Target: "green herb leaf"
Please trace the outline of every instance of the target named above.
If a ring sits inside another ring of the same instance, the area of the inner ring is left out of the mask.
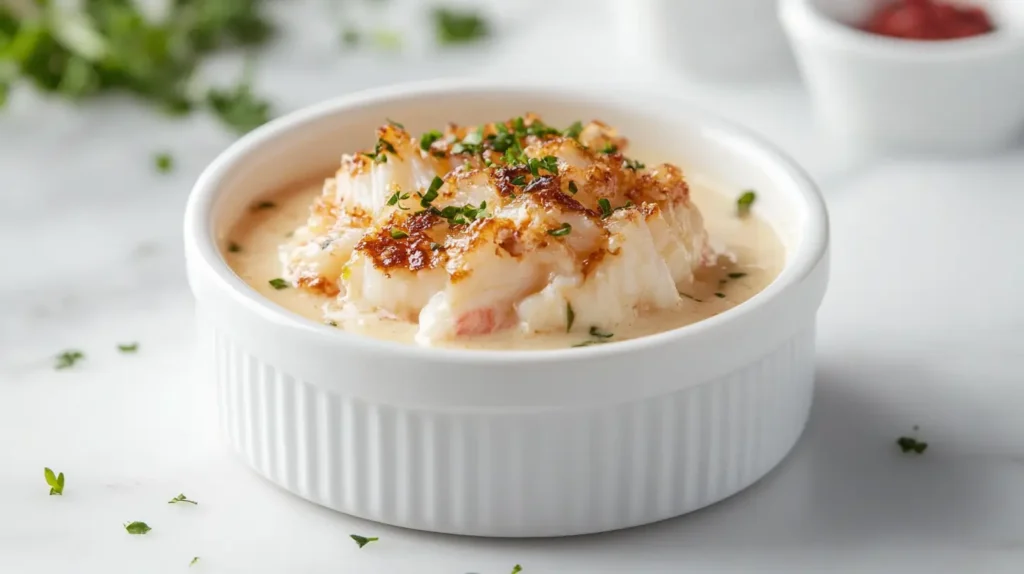
[[[696,302],[704,302],[700,299],[697,299],[697,298],[689,294],[681,292],[678,292],[679,295],[692,300]]]
[[[336,327],[338,327],[338,323],[336,321],[332,320],[328,320],[325,324],[329,326]]]
[[[400,190],[396,190],[392,196],[391,196],[387,202],[387,206],[395,206],[400,200],[402,195]]]
[[[126,530],[129,534],[136,535],[143,535],[152,530],[146,523],[138,521],[133,521],[135,522],[126,523],[123,525]]]
[[[641,170],[645,168],[645,164],[644,164],[637,160],[633,159],[624,158],[623,163],[624,168],[629,169],[635,171]]]
[[[427,190],[421,197],[420,206],[426,209],[430,207],[432,202],[438,197],[438,190],[443,186],[444,182],[440,177],[435,176]]]
[[[572,227],[568,222],[564,222],[561,226],[555,229],[548,230],[547,234],[557,237],[565,236],[571,233]]]
[[[597,201],[600,208],[602,218],[606,218],[610,216],[613,212],[613,211],[610,205],[610,201],[606,198],[601,198]]]
[[[428,151],[432,144],[442,138],[443,134],[439,131],[435,130],[431,130],[423,134],[420,138],[420,148],[424,151]]]
[[[272,209],[276,207],[276,203],[269,201],[262,201],[252,206],[252,211],[258,211],[263,210]]]
[[[612,154],[618,152],[618,146],[612,143],[607,143],[601,148],[600,153],[607,154]]]
[[[404,125],[389,118],[386,118],[386,120],[391,126],[404,130],[405,126]]]
[[[358,30],[351,28],[347,28],[342,31],[341,40],[346,47],[352,48],[356,47],[360,42],[361,36]]]
[[[739,279],[744,277],[748,274],[744,272],[733,272],[728,274],[729,279]]]
[[[171,504],[182,503],[187,503],[195,505],[198,505],[198,503],[194,501],[187,499],[186,495],[180,494],[173,498],[167,503]]]
[[[928,448],[928,444],[911,437],[899,437],[896,442],[903,453],[908,453],[921,454]]]
[[[394,239],[398,240],[410,237],[409,236],[408,233],[400,229],[396,228],[392,228],[390,231],[390,236]]]
[[[514,185],[518,186],[522,186],[526,185],[526,180],[525,176],[521,175],[512,179],[511,182]]]
[[[430,245],[430,249],[433,251],[437,251],[441,249],[442,247],[441,243],[433,242]]]
[[[139,342],[132,342],[134,343],[122,344],[118,344],[118,348],[120,352],[125,353],[133,353],[137,351],[139,346]]]
[[[516,564],[513,568],[511,572],[511,574],[519,574],[524,569],[518,564]]]
[[[573,324],[575,320],[575,314],[571,304],[567,302],[566,305],[566,310],[567,324],[566,331],[567,333],[571,331]]]
[[[737,211],[740,216],[744,216],[748,214],[756,198],[756,193],[752,190],[748,190],[743,192],[737,200]]]
[[[568,189],[571,194],[574,195],[578,193],[578,189],[577,185],[574,181],[570,181],[568,185]]]
[[[607,342],[606,340],[596,339],[592,339],[576,344],[572,345],[573,348],[585,347],[599,344],[603,344]]]
[[[362,548],[369,543],[374,542],[379,540],[379,537],[365,537],[360,535],[352,534],[350,536],[357,544],[359,548]]]
[[[719,298],[725,298],[726,296],[724,293],[720,292],[715,292],[714,295]]]
[[[602,332],[597,326],[592,326],[589,331],[589,334],[593,337],[605,339],[614,337],[613,333],[608,333]]]
[[[172,156],[167,153],[160,153],[155,156],[154,160],[157,171],[161,173],[168,173],[174,168],[174,161]]]
[[[194,557],[193,557],[189,564],[189,567],[191,567],[196,564],[199,560],[199,558],[200,557],[196,556]]]
[[[487,23],[483,17],[472,11],[463,11],[440,7],[433,10],[432,14],[435,27],[435,35],[438,42],[443,45],[451,45],[475,42],[488,36],[490,31]]]
[[[84,359],[85,355],[81,351],[75,350],[67,350],[56,356],[55,369],[66,369],[72,367],[77,362]]]
[[[277,278],[267,281],[275,290],[280,290],[285,289],[289,287],[287,281],[282,278]]]
[[[567,128],[563,133],[564,136],[574,139],[578,139],[583,129],[582,121],[576,121]]]
[[[252,68],[248,63],[241,79],[232,88],[213,88],[208,91],[206,97],[207,104],[217,117],[228,126],[240,134],[246,133],[260,126],[269,121],[271,113],[271,107],[268,101],[259,98],[253,93],[251,83]]]
[[[62,495],[64,487],[65,481],[63,473],[56,474],[49,468],[44,468],[44,477],[48,486],[50,486],[49,495]]]
[[[229,242],[228,249],[229,253],[236,253],[241,252],[242,249],[240,245],[232,241],[233,242]]]
[[[372,32],[372,40],[375,46],[383,50],[394,51],[399,51],[402,47],[402,37],[397,31],[381,29]]]

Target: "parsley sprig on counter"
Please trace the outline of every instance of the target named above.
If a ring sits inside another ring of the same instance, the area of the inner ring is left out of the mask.
[[[63,472],[56,474],[49,468],[44,468],[44,477],[47,484],[50,488],[49,495],[62,495],[65,483],[65,480]]]
[[[362,548],[371,542],[375,542],[380,539],[377,537],[366,537],[359,535],[355,534],[351,534],[350,537],[355,541],[359,548]]]

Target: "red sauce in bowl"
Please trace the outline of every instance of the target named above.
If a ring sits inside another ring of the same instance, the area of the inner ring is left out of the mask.
[[[995,30],[986,11],[982,7],[961,5],[934,0],[896,0],[883,6],[873,14],[863,29],[871,33],[898,38],[917,40],[946,40],[978,36]]]

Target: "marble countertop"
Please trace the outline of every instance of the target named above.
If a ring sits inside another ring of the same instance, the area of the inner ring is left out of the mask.
[[[646,573],[792,572],[1020,572],[1024,570],[1024,268],[1019,250],[1024,239],[1024,147],[987,157],[943,159],[858,156],[817,134],[806,95],[795,80],[730,88],[681,79],[645,65],[596,68],[574,51],[553,54],[511,33],[490,49],[414,55],[338,55],[335,26],[305,8],[281,11],[291,31],[262,59],[257,83],[287,111],[341,92],[403,80],[514,70],[527,81],[608,78],[671,89],[682,99],[717,111],[762,132],[795,156],[820,181],[830,208],[833,232],[832,282],[820,314],[818,387],[809,427],[791,456],[761,483],[727,501],[679,519],[617,533],[557,540],[487,540],[435,535],[381,526],[319,508],[267,484],[230,455],[219,438],[213,392],[195,371],[192,307],[184,272],[179,224],[190,184],[232,137],[205,116],[172,122],[130,101],[111,100],[75,107],[18,93],[0,122],[0,260],[10,273],[0,284],[0,487],[0,572],[206,573],[507,573],[518,562],[525,574],[615,572]],[[531,33],[561,33],[581,43],[606,37],[609,15],[578,2],[524,3],[547,14]],[[893,441],[916,425],[931,447],[920,457],[901,456]],[[66,495],[48,497],[41,471],[46,465],[67,474]],[[53,355],[67,348],[81,349],[88,357],[72,369],[54,371]],[[152,154],[166,149],[178,160],[174,174],[158,175],[152,167]],[[121,523],[143,519],[154,529],[144,537],[127,536]],[[347,538],[351,532],[381,539],[361,550]],[[167,505],[177,493],[187,493],[199,506]],[[237,62],[228,59],[210,73],[234,74]],[[119,354],[117,343],[140,342],[136,354]],[[506,5],[503,22],[514,22],[520,12]]]

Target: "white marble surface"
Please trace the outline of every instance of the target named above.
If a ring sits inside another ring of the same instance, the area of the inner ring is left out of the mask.
[[[290,496],[259,479],[226,451],[217,435],[213,393],[195,373],[191,304],[184,277],[179,225],[189,184],[231,138],[206,117],[171,122],[127,101],[110,101],[76,108],[21,95],[0,119],[0,353],[0,569],[12,573],[185,573],[193,555],[202,558],[190,571],[202,573],[505,573],[521,562],[525,574],[613,572],[646,573],[783,572],[1020,572],[1024,570],[1024,313],[1023,281],[1024,147],[993,157],[954,160],[856,158],[815,134],[805,95],[796,83],[725,88],[661,76],[655,67],[597,58],[584,65],[579,50],[550,54],[512,24],[533,19],[530,35],[556,34],[579,46],[608,44],[608,16],[587,2],[530,2],[504,6],[503,38],[495,48],[442,55],[338,56],[331,23],[313,17],[315,5],[283,11],[291,30],[264,60],[258,81],[286,111],[340,92],[407,79],[480,73],[514,73],[527,81],[555,76],[589,81],[606,65],[618,81],[650,82],[748,124],[780,143],[820,179],[831,210],[834,243],[832,284],[820,315],[820,377],[810,427],[790,458],[757,486],[723,503],[677,520],[618,533],[561,540],[479,540],[404,531],[335,514]],[[931,448],[920,458],[902,457],[892,442],[918,423]],[[53,371],[52,356],[65,348],[82,348],[88,358],[72,370]],[[45,465],[67,474],[66,495],[50,498],[41,473]],[[153,173],[151,155],[166,148],[178,159],[172,176]],[[128,536],[120,523],[143,519],[154,529],[144,537]],[[358,551],[348,534],[379,535],[382,541]],[[196,507],[165,504],[180,491],[201,503]],[[140,341],[137,355],[118,354],[117,342]],[[230,59],[212,74],[235,73]]]

